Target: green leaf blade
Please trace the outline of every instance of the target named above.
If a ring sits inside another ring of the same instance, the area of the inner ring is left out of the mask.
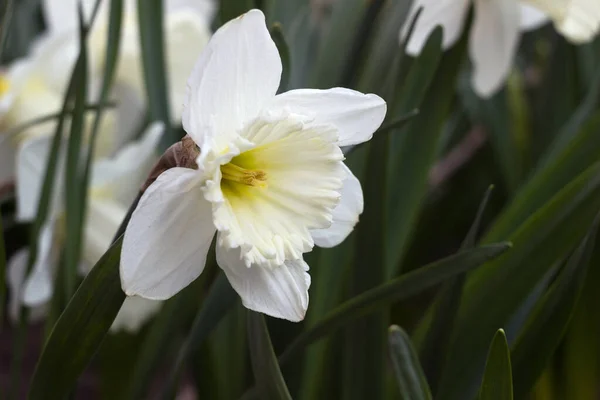
[[[78,378],[92,358],[109,329],[125,298],[120,285],[119,266],[122,236],[98,262],[84,280],[61,315],[44,347],[33,376],[29,391],[29,399],[63,398],[69,394]]]
[[[506,337],[503,330],[499,329],[494,336],[489,350],[482,384],[479,395],[479,400],[513,400],[513,395],[512,372],[511,366],[510,353]]]
[[[259,390],[262,394],[261,398],[277,400],[292,400],[291,396],[281,373],[274,350],[273,349],[267,326],[263,315],[255,312],[249,311],[247,316],[248,324],[248,337],[253,371]]]
[[[400,389],[401,398],[405,400],[430,400],[432,397],[424,374],[419,362],[418,357],[410,339],[406,332],[396,325],[390,327],[388,334],[389,348],[391,358],[395,373],[396,379]]]
[[[525,396],[541,374],[560,342],[566,331],[578,301],[586,276],[596,238],[598,218],[588,234],[571,256],[556,281],[547,292],[539,301],[515,342],[512,351],[512,355],[515,374],[515,392],[518,398]]]

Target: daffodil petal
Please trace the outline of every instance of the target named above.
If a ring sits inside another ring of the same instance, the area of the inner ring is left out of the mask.
[[[109,248],[116,232],[127,214],[127,207],[109,198],[95,195],[92,193],[89,197],[89,202],[87,210],[84,238],[83,256],[84,264],[93,266]],[[90,269],[84,268],[85,274]]]
[[[228,249],[221,247],[217,247],[216,255],[218,263],[225,273],[230,283],[242,299],[243,305],[247,308],[274,317],[296,322],[303,320],[308,306],[308,291],[311,281],[308,271],[309,267],[303,260],[287,261],[282,265],[274,267],[265,267],[254,265],[247,267],[241,259],[239,249]]]
[[[167,14],[165,27],[168,53],[166,59],[170,91],[171,119],[180,122],[182,114],[182,108],[185,101],[187,80],[193,68],[197,58],[210,39],[211,33],[207,19],[192,8],[185,7]]]
[[[55,221],[50,220],[43,226],[38,239],[38,250],[36,259],[31,272],[25,283],[23,294],[23,303],[28,306],[32,307],[39,306],[47,302],[51,299],[53,291],[52,269],[53,267],[53,250],[52,246],[54,234]]]
[[[125,233],[121,255],[120,271],[122,288],[127,295],[137,295],[148,299],[163,300],[173,296],[199,276],[204,269],[206,258],[215,230],[212,220],[212,205],[204,200],[200,185],[196,184],[198,173],[194,170],[182,168],[173,168],[162,173],[154,183],[146,190],[133,214]]]
[[[216,5],[214,0],[169,0],[165,2],[166,12],[168,14],[174,12],[178,12],[186,9],[199,15],[202,15],[209,24],[213,19],[216,9]]]
[[[475,12],[473,25],[470,32],[469,48],[470,56],[474,66],[473,85],[477,94],[483,97],[488,97],[492,95],[502,86],[510,71],[520,36],[520,11],[518,3],[514,1],[496,0],[480,0],[475,3]]]
[[[439,24],[443,29],[443,40],[442,45],[444,49],[448,49],[459,39],[462,32],[465,21],[466,15],[470,5],[470,0],[415,0],[412,5],[411,9],[401,31],[400,36],[401,43],[407,37],[409,27],[417,11],[422,7],[423,9],[416,24],[407,47],[407,52],[413,56],[420,53],[430,34]]]
[[[353,230],[359,218],[363,211],[364,202],[362,189],[359,181],[349,169],[348,167],[344,165],[347,175],[343,182],[343,186],[341,190],[341,196],[339,204],[333,209],[332,216],[333,220],[331,226],[326,229],[311,230],[311,234],[316,245],[327,248],[334,247],[342,243]]]
[[[524,4],[520,4],[521,20],[520,26],[522,31],[528,31],[537,29],[545,24],[549,21],[549,17],[544,13],[536,8],[529,5]]]
[[[52,136],[41,136],[26,139],[17,152],[16,171],[17,219],[21,221],[30,221],[34,219],[37,214],[37,209],[41,190],[45,176],[45,169],[51,145]],[[60,203],[59,199],[62,194],[62,158],[59,157],[59,162],[56,168],[55,183],[53,190],[52,202],[50,206],[52,211],[58,209]]]
[[[265,112],[277,113],[281,110],[286,110],[292,113],[310,117],[315,125],[333,125],[339,132],[338,146],[345,146],[353,145],[370,140],[383,121],[386,113],[386,104],[384,100],[375,94],[364,94],[360,92],[343,88],[333,88],[328,90],[306,89],[299,89],[286,92],[276,96],[266,108]]]
[[[594,38],[600,30],[600,3],[596,0],[571,0],[566,8],[563,17],[555,21],[557,29],[560,33],[573,42],[577,44],[587,42]],[[564,1],[552,0],[539,0],[539,3],[548,3],[548,7],[558,7],[563,6]]]
[[[182,116],[183,128],[204,151],[213,148],[218,152],[224,151],[234,140],[240,130],[251,120],[255,118],[263,107],[275,94],[279,85],[282,68],[281,60],[276,47],[266,27],[264,14],[258,10],[252,10],[223,25],[213,36],[196,63],[188,81]]]
[[[45,21],[48,25],[50,32],[54,34],[67,31],[71,31],[75,32],[78,27],[78,3],[82,3],[85,19],[89,18],[96,0],[45,0],[41,3],[45,18]]]
[[[7,261],[7,282],[9,289],[9,298],[8,311],[10,320],[14,322],[19,322],[19,312],[22,301],[22,294],[27,264],[29,255],[29,251],[25,248],[18,251]],[[46,305],[42,305],[36,307],[30,308],[29,321],[32,322],[39,320],[46,314]]]
[[[128,205],[135,199],[158,157],[156,153],[156,148],[164,132],[164,124],[157,121],[148,127],[140,140],[131,142],[121,148],[114,158],[98,160],[93,164],[91,186],[92,193],[110,193],[110,197],[117,201]]]
[[[154,300],[150,300],[135,296],[126,298],[110,328],[110,333],[115,333],[120,331],[124,331],[130,333],[135,333],[160,310],[163,302]]]

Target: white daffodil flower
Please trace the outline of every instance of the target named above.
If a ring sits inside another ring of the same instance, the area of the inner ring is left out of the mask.
[[[32,49],[30,56],[15,62],[0,72],[0,184],[13,178],[15,171],[15,155],[20,145],[26,138],[51,132],[54,125],[52,122],[36,125],[17,135],[11,136],[10,130],[31,120],[60,111],[63,90],[57,82],[64,80],[63,74],[65,69],[57,75],[54,71],[44,68],[55,53],[61,54],[66,50],[61,41],[53,40],[43,40]]]
[[[302,254],[312,250],[314,244],[328,247],[340,244],[353,229],[363,208],[362,190],[357,179],[343,163],[344,158],[340,147],[368,141],[384,119],[387,104],[378,96],[341,88],[325,90],[294,90],[277,95],[282,69],[281,59],[267,29],[263,12],[253,10],[221,27],[213,36],[198,60],[189,79],[182,120],[184,128],[200,149],[196,170],[177,167],[163,172],[145,192],[132,216],[124,237],[120,269],[122,287],[126,294],[152,299],[168,299],[202,274],[212,238],[217,235],[217,261],[247,308],[292,321],[303,320],[307,308],[310,277]]]
[[[497,92],[505,81],[510,71],[522,32],[538,28],[548,20],[552,20],[557,30],[566,38],[576,44],[589,41],[600,31],[600,2],[596,0],[414,0],[408,21],[410,21],[419,8],[423,8],[407,47],[407,51],[414,55],[420,52],[430,33],[438,24],[444,29],[443,46],[444,50],[450,47],[460,38],[470,5],[474,5],[474,15],[473,24],[469,33],[469,52],[474,68],[472,80],[474,89],[479,96],[488,97]],[[406,23],[401,33],[401,39],[406,36],[409,23]]]
[[[88,199],[89,199],[84,236],[83,257],[80,270],[85,275],[110,246],[113,237],[156,159],[155,149],[162,135],[164,128],[161,123],[154,123],[146,131],[140,140],[129,144],[119,151],[114,158],[103,158],[94,162]],[[37,310],[42,309],[52,296],[54,284],[54,267],[62,238],[55,233],[60,230],[62,218],[62,203],[56,198],[50,213],[49,222],[44,226],[40,235],[37,260],[29,276],[25,279],[24,275],[27,259],[27,252],[18,253],[11,259],[8,269],[11,292],[11,310],[18,309],[18,304],[22,303]],[[50,136],[40,136],[26,142],[27,147],[19,157],[17,176],[17,201],[19,217],[24,220],[31,220],[35,216],[40,190],[44,177],[44,170],[51,140]],[[111,331],[125,330],[136,331],[160,308],[161,302],[143,299],[144,301],[128,299],[112,326]],[[58,181],[55,193],[62,193],[62,183]]]
[[[181,120],[181,110],[185,93],[186,79],[195,62],[195,57],[204,47],[211,36],[210,25],[215,9],[214,2],[209,0],[165,0],[164,30],[165,34],[165,64],[169,94],[171,116],[174,121]],[[138,23],[137,0],[125,0],[121,34],[121,39],[118,64],[116,70],[116,82],[130,88],[136,96],[127,100],[133,108],[134,104],[139,111],[144,109],[146,97]],[[44,0],[44,8],[51,31],[64,33],[76,37],[78,33],[77,0]],[[99,13],[88,38],[89,53],[92,59],[92,68],[100,72],[104,69],[104,55],[106,50],[109,16],[108,2],[102,2]],[[97,0],[84,0],[82,4],[88,19]]]

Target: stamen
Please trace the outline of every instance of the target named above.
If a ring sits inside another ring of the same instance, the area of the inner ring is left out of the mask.
[[[251,170],[243,168],[230,162],[228,164],[221,166],[222,179],[228,180],[250,186],[267,187],[267,173],[261,170]]]

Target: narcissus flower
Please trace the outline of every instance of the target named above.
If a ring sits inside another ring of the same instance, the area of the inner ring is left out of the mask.
[[[96,159],[92,167],[91,185],[89,189],[84,239],[80,271],[84,276],[109,247],[116,232],[157,158],[155,150],[165,127],[160,123],[154,123],[145,131],[140,140],[129,143],[117,152],[114,157]],[[55,266],[64,237],[61,233],[63,218],[62,202],[55,198],[48,222],[43,226],[38,242],[38,254],[31,273],[26,277],[25,272],[28,260],[28,249],[22,250],[9,260],[7,271],[11,294],[10,304],[11,316],[16,317],[20,303],[33,308],[36,319],[42,317],[47,304],[52,296],[54,289]],[[43,183],[45,168],[52,138],[46,134],[29,140],[25,143],[17,156],[18,162],[16,183],[18,219],[29,222],[35,218],[40,190]],[[111,331],[123,329],[134,331],[140,328],[161,306],[161,302],[144,299],[127,299],[111,327]],[[63,193],[62,181],[58,180],[54,193]]]
[[[564,37],[576,44],[589,41],[600,31],[600,2],[596,0],[415,0],[410,15],[414,15],[419,8],[423,7],[423,11],[418,20],[407,49],[410,54],[419,54],[429,34],[436,26],[441,25],[444,30],[443,48],[447,49],[455,43],[461,35],[469,7],[474,4],[474,17],[469,38],[469,53],[474,66],[473,85],[475,90],[481,97],[490,97],[502,86],[510,71],[522,31],[532,30],[542,25],[549,19],[553,21],[556,28]],[[407,22],[400,36],[404,38],[407,32]]]
[[[377,96],[340,88],[325,90],[293,90],[277,95],[282,68],[278,51],[268,32],[262,12],[253,10],[219,28],[200,56],[189,79],[183,114],[183,126],[200,149],[196,169],[172,168],[162,173],[143,195],[125,233],[120,268],[122,288],[128,294],[154,299],[170,298],[198,277],[203,270],[210,245],[216,232],[217,261],[247,308],[280,318],[296,321],[302,320],[308,305],[310,277],[302,254],[311,250],[315,244],[328,247],[338,245],[351,232],[363,208],[363,198],[360,184],[343,162],[344,157],[340,147],[368,141],[383,121],[386,111],[386,103]]]

